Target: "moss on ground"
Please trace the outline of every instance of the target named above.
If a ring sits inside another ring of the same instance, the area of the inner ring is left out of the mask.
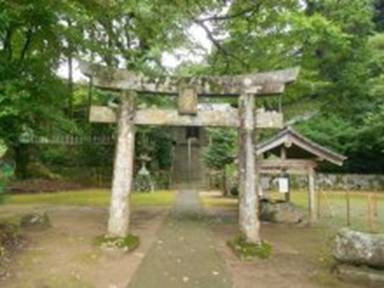
[[[135,235],[131,234],[130,234],[125,237],[120,237],[104,235],[97,237],[95,243],[102,248],[105,249],[110,250],[108,249],[115,250],[121,250],[125,252],[131,251],[135,249],[139,246],[140,242],[139,237]]]
[[[80,278],[80,275],[73,273],[75,275],[50,275],[46,278],[43,280],[41,280],[41,287],[46,287],[65,288],[69,287],[72,288],[89,288],[93,287],[92,285],[86,282]],[[31,286],[26,285],[23,287],[35,287],[33,283],[30,283]]]
[[[241,260],[251,260],[255,258],[268,259],[272,251],[272,246],[264,241],[260,244],[248,243],[243,236],[237,236],[232,240],[228,241],[228,245]]]
[[[215,207],[232,209],[236,209],[238,206],[238,199],[234,197],[213,197],[205,196],[205,195],[201,197],[204,207],[211,208],[211,207],[215,208]]]

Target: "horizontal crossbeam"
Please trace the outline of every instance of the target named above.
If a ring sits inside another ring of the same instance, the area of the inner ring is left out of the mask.
[[[259,168],[259,172],[262,174],[275,174],[273,175],[279,174],[284,171],[290,174],[306,174],[317,166],[316,161],[309,159],[306,160],[302,159],[271,159],[269,160],[261,160],[257,161]]]
[[[237,128],[240,124],[238,112],[237,108],[232,108],[220,111],[214,110],[207,110],[200,107],[196,115],[180,115],[177,110],[152,108],[146,109],[138,109],[135,114],[134,124],[139,125],[152,125],[175,126],[190,126],[227,127]],[[276,112],[261,111],[261,110],[256,113],[255,126],[257,128],[272,128],[279,129],[283,127],[283,114]],[[116,113],[114,109],[106,106],[91,106],[90,115],[90,121],[100,123],[115,123],[117,118]]]
[[[81,70],[84,75],[91,77],[93,85],[99,88],[118,91],[127,90],[134,90],[138,92],[167,94],[174,95],[179,94],[180,90],[187,88],[193,88],[199,96],[208,96],[212,95],[223,96],[237,96],[243,93],[248,93],[256,95],[271,95],[283,93],[286,85],[295,81],[299,72],[300,68],[293,68],[268,72],[236,76],[179,77],[171,77],[167,76],[155,78],[150,77],[124,69],[109,68],[98,65],[91,64],[83,61],[79,61]]]

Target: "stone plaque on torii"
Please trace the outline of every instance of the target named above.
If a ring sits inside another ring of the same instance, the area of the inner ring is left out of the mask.
[[[108,234],[125,238],[129,231],[129,196],[132,185],[135,135],[134,125],[194,126],[227,127],[239,128],[239,227],[240,231],[250,243],[260,243],[255,166],[255,137],[254,133],[257,128],[283,128],[283,117],[281,113],[275,112],[267,112],[255,109],[255,96],[275,95],[283,93],[286,85],[295,81],[299,72],[299,68],[294,68],[270,72],[236,76],[178,77],[167,77],[151,78],[141,74],[122,69],[109,68],[90,64],[80,61],[80,68],[83,74],[92,78],[93,85],[101,89],[121,91],[121,99],[119,108],[115,110],[105,106],[91,106],[90,121],[106,123],[118,122],[118,136],[116,146],[112,187],[112,196],[108,226]],[[136,109],[135,100],[141,93],[147,93],[178,96],[178,109]],[[219,111],[204,109],[198,103],[199,97],[214,97],[216,96],[239,97],[239,109],[231,108],[227,111]]]

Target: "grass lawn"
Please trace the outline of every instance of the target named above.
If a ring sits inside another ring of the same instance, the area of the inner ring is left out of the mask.
[[[323,223],[330,227],[338,228],[347,225],[347,203],[345,191],[320,191],[320,204],[319,208],[320,212],[320,223]],[[374,192],[370,191],[352,192],[350,194],[350,219],[352,228],[363,231],[370,231],[368,212],[368,194]],[[384,233],[384,193],[376,192],[377,200],[377,224],[376,231]],[[292,202],[305,209],[307,209],[307,193],[304,191],[297,191],[292,194]]]
[[[210,191],[208,192],[200,192],[200,198],[204,206],[208,208],[213,207],[228,208],[233,209],[237,208],[237,205],[238,201],[236,197],[223,197],[221,192],[219,191]]]
[[[320,191],[320,219],[319,223],[335,229],[346,225],[347,212],[346,211],[346,197],[344,191]],[[351,227],[359,230],[366,231],[370,230],[368,219],[368,194],[373,191],[361,191],[359,192],[350,192],[351,222]],[[205,207],[220,207],[237,209],[237,198],[229,198],[221,197],[220,193],[202,193],[201,195],[202,201]],[[377,231],[384,233],[384,192],[376,192],[377,197],[378,217],[378,224]],[[306,191],[300,190],[291,192],[291,201],[306,211],[307,209],[307,195]],[[283,199],[282,195],[276,192],[268,194],[275,199]]]
[[[53,193],[8,195],[6,198],[4,204],[40,204],[63,205],[94,206],[109,206],[111,193],[110,189],[92,189],[88,190],[68,191]],[[131,204],[134,206],[170,206],[175,202],[176,191],[160,190],[162,191],[156,191],[152,193],[140,193],[136,192],[131,194]]]

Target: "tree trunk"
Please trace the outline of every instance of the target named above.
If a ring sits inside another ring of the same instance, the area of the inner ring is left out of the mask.
[[[132,186],[134,155],[135,131],[134,122],[135,106],[134,102],[136,93],[131,91],[124,91],[121,98],[120,110],[118,124],[118,137],[116,146],[114,167],[112,187],[112,195],[109,220],[108,225],[108,234],[112,236],[125,237],[129,232],[129,227],[130,207],[129,198]]]
[[[73,76],[73,60],[72,55],[69,55],[68,58],[68,113],[71,118],[73,117]]]
[[[227,186],[228,186],[227,183],[226,166],[224,166],[224,168],[222,172],[222,183],[223,195],[227,197],[228,195],[229,197],[229,190]]]
[[[254,118],[254,96],[250,94],[244,94],[240,96],[239,103],[240,122],[239,137],[240,142],[239,157],[239,221],[240,231],[245,237],[247,242],[257,244],[261,242],[259,233],[260,225],[258,214],[258,199],[256,191],[255,157],[254,150]]]
[[[73,90],[74,92],[73,86],[74,88],[73,81],[73,47],[72,42],[69,38],[68,49],[68,98],[68,114],[72,119],[73,115]],[[68,27],[70,30],[72,27],[72,21],[69,19],[67,19]]]
[[[90,114],[92,102],[93,94],[93,78],[94,77],[90,76],[88,90],[87,109],[87,118],[90,119]],[[92,29],[90,32],[90,38],[92,42],[95,41],[94,32]],[[92,50],[90,55],[91,63],[95,62],[94,61],[94,51]],[[92,123],[90,122],[89,122],[90,124]]]
[[[27,178],[28,174],[29,153],[29,146],[30,145],[26,144],[19,143],[14,146],[14,152],[15,156],[14,156],[16,167],[15,174],[18,179],[23,179]]]

